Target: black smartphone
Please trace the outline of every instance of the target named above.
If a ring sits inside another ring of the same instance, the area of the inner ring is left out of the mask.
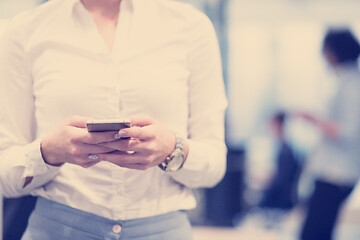
[[[119,131],[120,129],[132,127],[131,126],[130,120],[126,119],[97,119],[93,120],[87,121],[86,126],[87,124],[87,130],[90,132],[95,132],[114,131]]]

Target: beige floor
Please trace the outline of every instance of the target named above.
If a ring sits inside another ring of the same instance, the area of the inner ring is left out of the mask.
[[[257,221],[250,221],[242,227],[236,228],[203,227],[200,226],[194,227],[193,232],[194,240],[297,240],[298,231],[301,221],[301,211],[296,211],[291,215],[289,216],[281,227],[274,229],[266,229],[255,223]],[[360,211],[347,211],[339,218],[341,219],[337,227],[334,240],[360,240]]]

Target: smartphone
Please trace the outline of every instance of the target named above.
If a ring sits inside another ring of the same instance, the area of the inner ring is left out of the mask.
[[[119,131],[120,129],[132,127],[131,126],[130,120],[126,119],[99,119],[101,120],[96,119],[94,120],[87,121],[86,126],[87,124],[87,130],[90,132],[95,132],[114,131]]]

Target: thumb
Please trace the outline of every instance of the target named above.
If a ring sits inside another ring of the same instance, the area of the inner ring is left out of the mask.
[[[144,115],[134,115],[136,116],[131,116],[129,117],[132,126],[142,127],[150,125],[155,123],[156,121],[152,118],[150,116]]]
[[[81,116],[73,116],[71,117],[65,121],[65,125],[81,128],[86,128],[86,122],[92,118]]]

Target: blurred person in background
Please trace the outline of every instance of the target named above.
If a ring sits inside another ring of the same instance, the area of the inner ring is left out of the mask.
[[[360,47],[358,41],[350,30],[346,28],[331,28],[326,33],[323,42],[322,51],[324,58],[333,72],[337,80],[337,85],[335,93],[332,97],[327,109],[327,114],[323,117],[319,117],[306,113],[298,113],[297,115],[314,124],[319,130],[322,136],[320,142],[310,160],[310,168],[315,178],[314,190],[309,199],[308,206],[303,226],[300,235],[300,240],[329,240],[333,239],[333,234],[341,207],[354,188],[360,177],[360,78],[358,63],[358,57],[360,53]]]
[[[286,123],[290,116],[289,114],[284,111],[277,111],[272,117],[270,121],[270,129],[275,145],[275,170],[274,175],[265,190],[259,205],[260,209],[264,210],[266,227],[271,227],[282,222],[280,221],[292,210],[296,203],[297,199],[297,184],[301,166],[298,158],[286,135]]]
[[[0,105],[0,192],[6,196],[13,197],[29,194],[39,196],[23,238],[27,240],[85,239],[182,240],[192,240],[191,225],[184,210],[196,207],[196,201],[191,189],[199,187],[212,187],[220,181],[226,170],[226,147],[224,139],[224,116],[227,103],[223,82],[219,47],[212,24],[205,15],[189,5],[174,1],[158,0],[52,0],[11,20],[0,45]],[[132,126],[118,131],[89,133],[85,124],[89,119],[130,118]]]

